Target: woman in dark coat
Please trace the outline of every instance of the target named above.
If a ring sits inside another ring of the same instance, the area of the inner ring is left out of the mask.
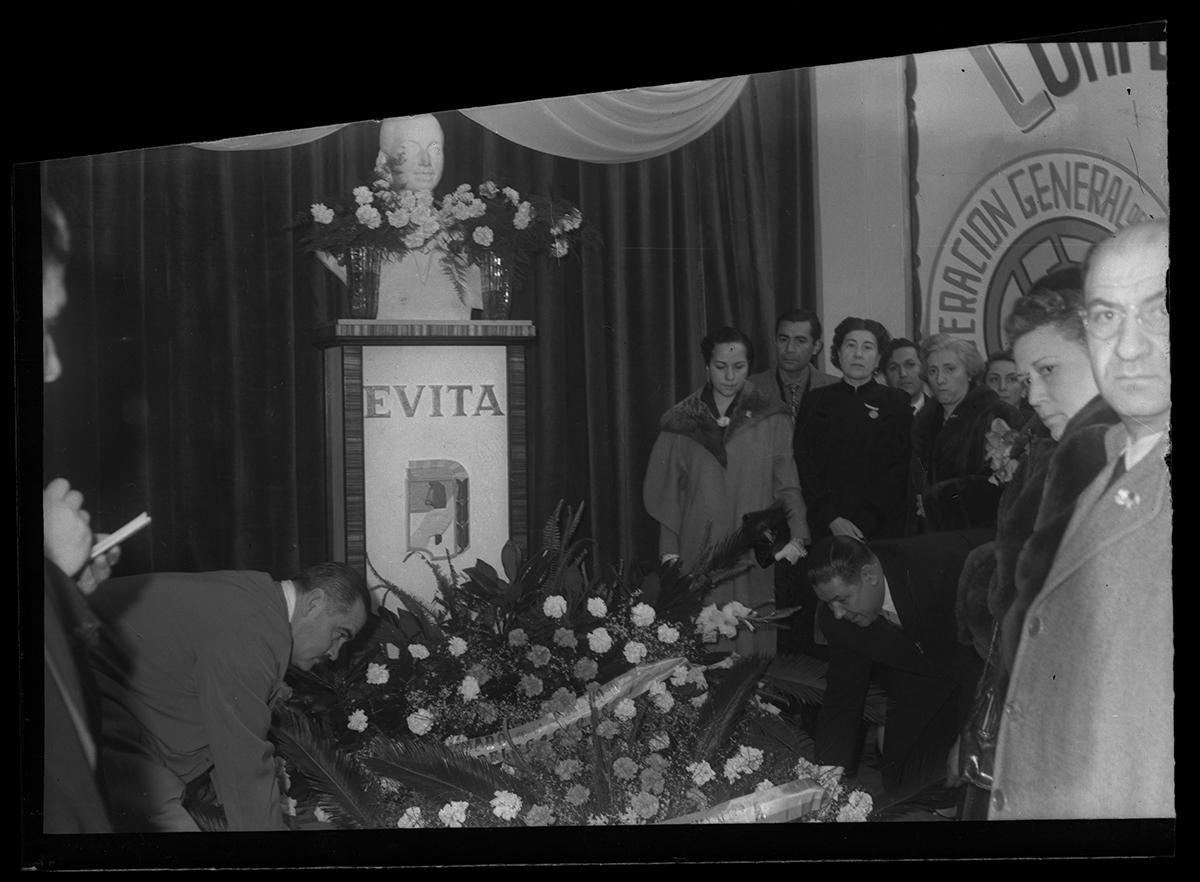
[[[994,480],[987,454],[989,431],[1018,431],[1022,425],[1020,413],[980,381],[985,361],[971,343],[949,335],[939,334],[927,338],[922,345],[922,355],[928,381],[938,405],[921,409],[912,434],[917,455],[926,477],[920,499],[928,532],[995,527],[1002,484]],[[1003,420],[1002,428],[995,420]]]
[[[892,342],[884,326],[877,321],[848,316],[834,330],[832,361],[844,374],[840,382],[811,390],[804,398],[798,415],[794,444],[801,486],[807,507],[809,526],[814,537],[840,533],[867,540],[903,537],[905,525],[905,500],[911,449],[912,411],[906,393],[876,382],[876,376]]]

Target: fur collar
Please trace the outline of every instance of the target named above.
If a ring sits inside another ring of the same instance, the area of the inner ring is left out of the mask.
[[[734,434],[774,414],[781,414],[790,417],[790,409],[781,402],[777,402],[760,391],[753,385],[747,382],[730,412],[730,424],[724,428],[719,426],[702,399],[703,387],[676,404],[665,413],[661,421],[661,431],[682,435],[696,441],[713,455],[722,466],[728,466],[724,442]]]

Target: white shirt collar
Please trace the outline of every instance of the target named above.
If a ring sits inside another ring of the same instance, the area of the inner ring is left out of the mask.
[[[895,617],[896,621],[900,620],[899,616],[894,603],[886,577],[884,575],[884,595],[882,603],[882,609]]]
[[[289,622],[292,620],[296,604],[296,591],[293,583],[289,580],[285,580],[280,583],[287,608],[287,618]]]
[[[1165,432],[1159,432],[1128,443],[1124,451],[1125,465],[1127,471],[1131,469],[1157,446]]]

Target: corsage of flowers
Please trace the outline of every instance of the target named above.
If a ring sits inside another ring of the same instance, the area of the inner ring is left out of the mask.
[[[1019,465],[1019,460],[1016,455],[1021,433],[1009,426],[1003,418],[995,418],[985,436],[986,446],[985,454],[992,473],[988,480],[994,485],[1000,486],[1011,481]]]

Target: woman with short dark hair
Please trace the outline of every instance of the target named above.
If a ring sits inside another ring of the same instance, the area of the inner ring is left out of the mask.
[[[800,407],[794,442],[797,465],[813,536],[850,535],[861,540],[903,537],[905,524],[905,499],[908,476],[912,414],[907,394],[875,381],[892,341],[883,325],[871,319],[848,317],[838,324],[833,335],[832,361],[842,372],[841,382],[809,390]]]

